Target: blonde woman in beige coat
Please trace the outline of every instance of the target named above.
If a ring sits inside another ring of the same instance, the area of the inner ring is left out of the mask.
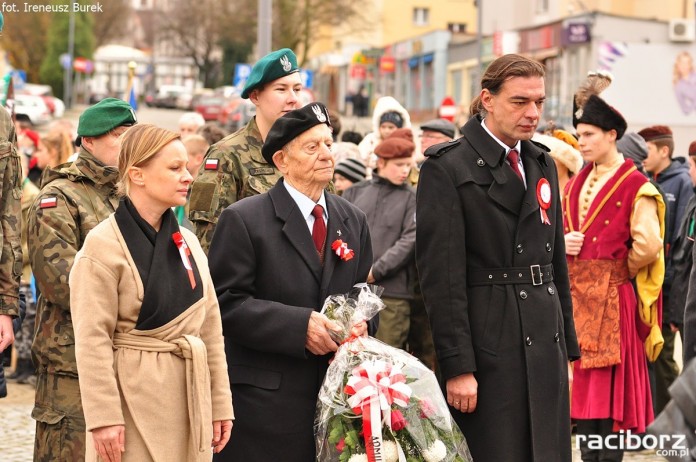
[[[70,276],[71,310],[75,331],[77,364],[88,436],[87,460],[172,462],[211,461],[212,452],[220,452],[231,435],[233,413],[218,304],[205,256],[195,236],[185,229],[180,229],[171,208],[185,203],[191,177],[186,168],[187,154],[178,134],[150,125],[136,125],[124,135],[119,162],[121,202],[116,212],[91,231],[76,258]]]

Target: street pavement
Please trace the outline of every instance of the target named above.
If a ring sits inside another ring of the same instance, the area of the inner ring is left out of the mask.
[[[0,462],[32,462],[35,423],[30,416],[33,405],[34,393],[33,385],[22,385],[11,382],[8,385],[8,397],[0,400],[0,420]],[[625,452],[624,462],[663,462],[667,459],[656,456],[654,451],[643,451],[639,452]],[[579,451],[573,450],[573,462],[580,462]]]

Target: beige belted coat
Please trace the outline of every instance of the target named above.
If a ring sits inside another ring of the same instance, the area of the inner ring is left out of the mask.
[[[75,330],[77,363],[87,431],[106,426],[125,425],[125,450],[123,461],[211,461],[212,421],[233,419],[233,413],[218,303],[208,269],[207,260],[195,236],[186,229],[181,230],[199,269],[204,286],[203,297],[169,323],[152,330],[140,331],[135,328],[144,294],[142,282],[116,221],[113,215],[92,230],[76,258],[70,276],[72,318]],[[98,460],[89,434],[88,435],[87,460]],[[152,268],[151,278],[167,268]]]

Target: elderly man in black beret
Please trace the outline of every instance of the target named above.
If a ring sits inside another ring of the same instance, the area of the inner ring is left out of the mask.
[[[334,161],[331,153],[332,135],[327,109],[320,103],[313,103],[282,116],[273,124],[262,149],[263,157],[284,176],[269,192],[236,202],[222,212],[209,252],[209,265],[220,305],[236,418],[235,427],[230,442],[223,452],[215,456],[215,461],[260,461],[306,462],[316,459],[313,427],[316,399],[332,353],[338,349],[328,332],[338,327],[319,312],[326,297],[331,294],[346,293],[354,284],[366,281],[372,262],[372,249],[365,214],[340,197],[324,193],[333,175]],[[355,252],[353,258],[341,258],[330,247],[339,239]],[[363,322],[352,329],[356,336],[368,332],[368,324]]]

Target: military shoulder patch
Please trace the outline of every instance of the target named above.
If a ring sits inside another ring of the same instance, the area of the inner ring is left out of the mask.
[[[273,175],[275,172],[274,168],[270,167],[261,167],[257,168],[253,168],[249,169],[249,174],[253,176],[266,175]]]
[[[53,208],[57,207],[57,197],[55,196],[49,196],[41,199],[39,205],[39,209]]]
[[[206,159],[204,169],[207,170],[216,170],[218,169],[219,161],[218,159]]]
[[[428,148],[424,154],[427,157],[439,157],[456,147],[460,145],[460,139],[454,140],[442,143],[437,144]]]

